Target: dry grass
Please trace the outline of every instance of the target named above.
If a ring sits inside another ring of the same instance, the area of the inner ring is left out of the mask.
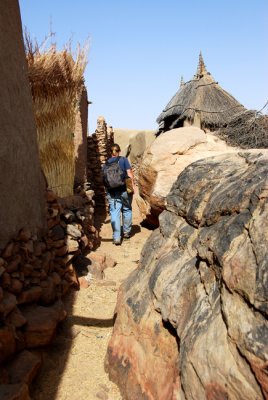
[[[237,114],[228,122],[227,127],[216,132],[217,136],[221,137],[223,139],[229,144],[233,146],[238,146],[245,149],[254,148],[268,148],[268,115],[263,115],[253,110],[246,110]]]
[[[79,99],[81,95],[84,84],[84,78],[83,76],[86,65],[87,50],[86,46],[83,48],[77,47],[76,54],[73,54],[70,43],[63,51],[57,51],[56,45],[47,46],[46,43],[39,45],[31,39],[26,31],[25,38],[26,55],[28,66],[28,71],[34,106],[39,148],[41,159],[42,167],[47,178],[49,188],[53,189],[58,195],[62,197],[73,194],[74,176],[74,143],[75,115]]]

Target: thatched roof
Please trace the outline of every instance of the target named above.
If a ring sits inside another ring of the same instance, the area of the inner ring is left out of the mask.
[[[235,98],[220,87],[220,86],[206,69],[201,53],[200,53],[198,66],[196,75],[194,75],[193,79],[185,83],[181,79],[181,85],[179,90],[172,98],[157,119],[159,126],[159,131],[164,131],[183,126],[183,121],[187,119],[191,124],[197,116],[200,120],[201,128],[207,128],[213,130],[226,125],[227,120],[239,111],[245,110],[244,108]]]
[[[221,129],[217,131],[217,135],[223,139],[229,144],[233,146],[238,146],[245,149],[254,148],[268,148],[268,116],[260,113],[253,110],[246,110],[236,114],[228,123],[226,127]]]

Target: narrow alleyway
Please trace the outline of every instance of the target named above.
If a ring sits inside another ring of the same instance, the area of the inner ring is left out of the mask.
[[[32,400],[92,400],[96,399],[109,400],[117,400],[121,399],[120,393],[116,385],[109,381],[108,376],[104,370],[104,361],[108,343],[112,333],[114,312],[116,303],[118,288],[127,277],[137,266],[142,247],[151,232],[139,225],[140,221],[139,212],[134,199],[133,204],[133,237],[128,241],[123,242],[121,246],[112,245],[111,234],[111,228],[109,218],[102,225],[100,234],[102,239],[101,245],[95,252],[110,255],[117,263],[116,267],[105,269],[105,280],[93,281],[89,287],[73,293],[65,301],[68,312],[68,316],[60,330],[49,351],[44,354],[43,367],[32,388]]]

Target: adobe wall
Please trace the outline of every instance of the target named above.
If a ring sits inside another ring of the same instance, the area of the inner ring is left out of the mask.
[[[45,201],[44,197],[45,183],[41,173],[32,105],[32,101],[27,74],[27,70],[24,51],[19,6],[17,0],[1,0],[0,5],[0,103],[0,127],[0,168],[1,172],[0,187],[0,249],[22,228],[27,228],[38,233],[45,224]]]
[[[87,178],[87,134],[88,112],[88,104],[87,91],[84,86],[79,101],[78,109],[76,113],[75,122],[74,144],[75,146],[75,186],[81,185],[86,182]]]

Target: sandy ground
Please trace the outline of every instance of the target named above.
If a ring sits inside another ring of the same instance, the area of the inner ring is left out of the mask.
[[[113,326],[113,319],[118,289],[121,284],[136,267],[140,256],[141,248],[151,232],[140,226],[140,216],[135,201],[133,201],[133,235],[130,240],[123,242],[121,246],[112,245],[111,234],[111,225],[108,217],[102,226],[100,234],[102,239],[101,244],[96,253],[104,253],[113,257],[117,262],[116,267],[105,269],[105,280],[95,281],[86,289],[82,289],[69,295],[65,300],[68,316],[60,328],[57,336],[50,347],[49,351],[45,352],[43,366],[32,387],[31,398],[35,400],[91,400],[95,399],[110,400],[118,400],[122,398],[116,385],[110,381],[104,369],[104,361],[109,340],[112,334]]]

